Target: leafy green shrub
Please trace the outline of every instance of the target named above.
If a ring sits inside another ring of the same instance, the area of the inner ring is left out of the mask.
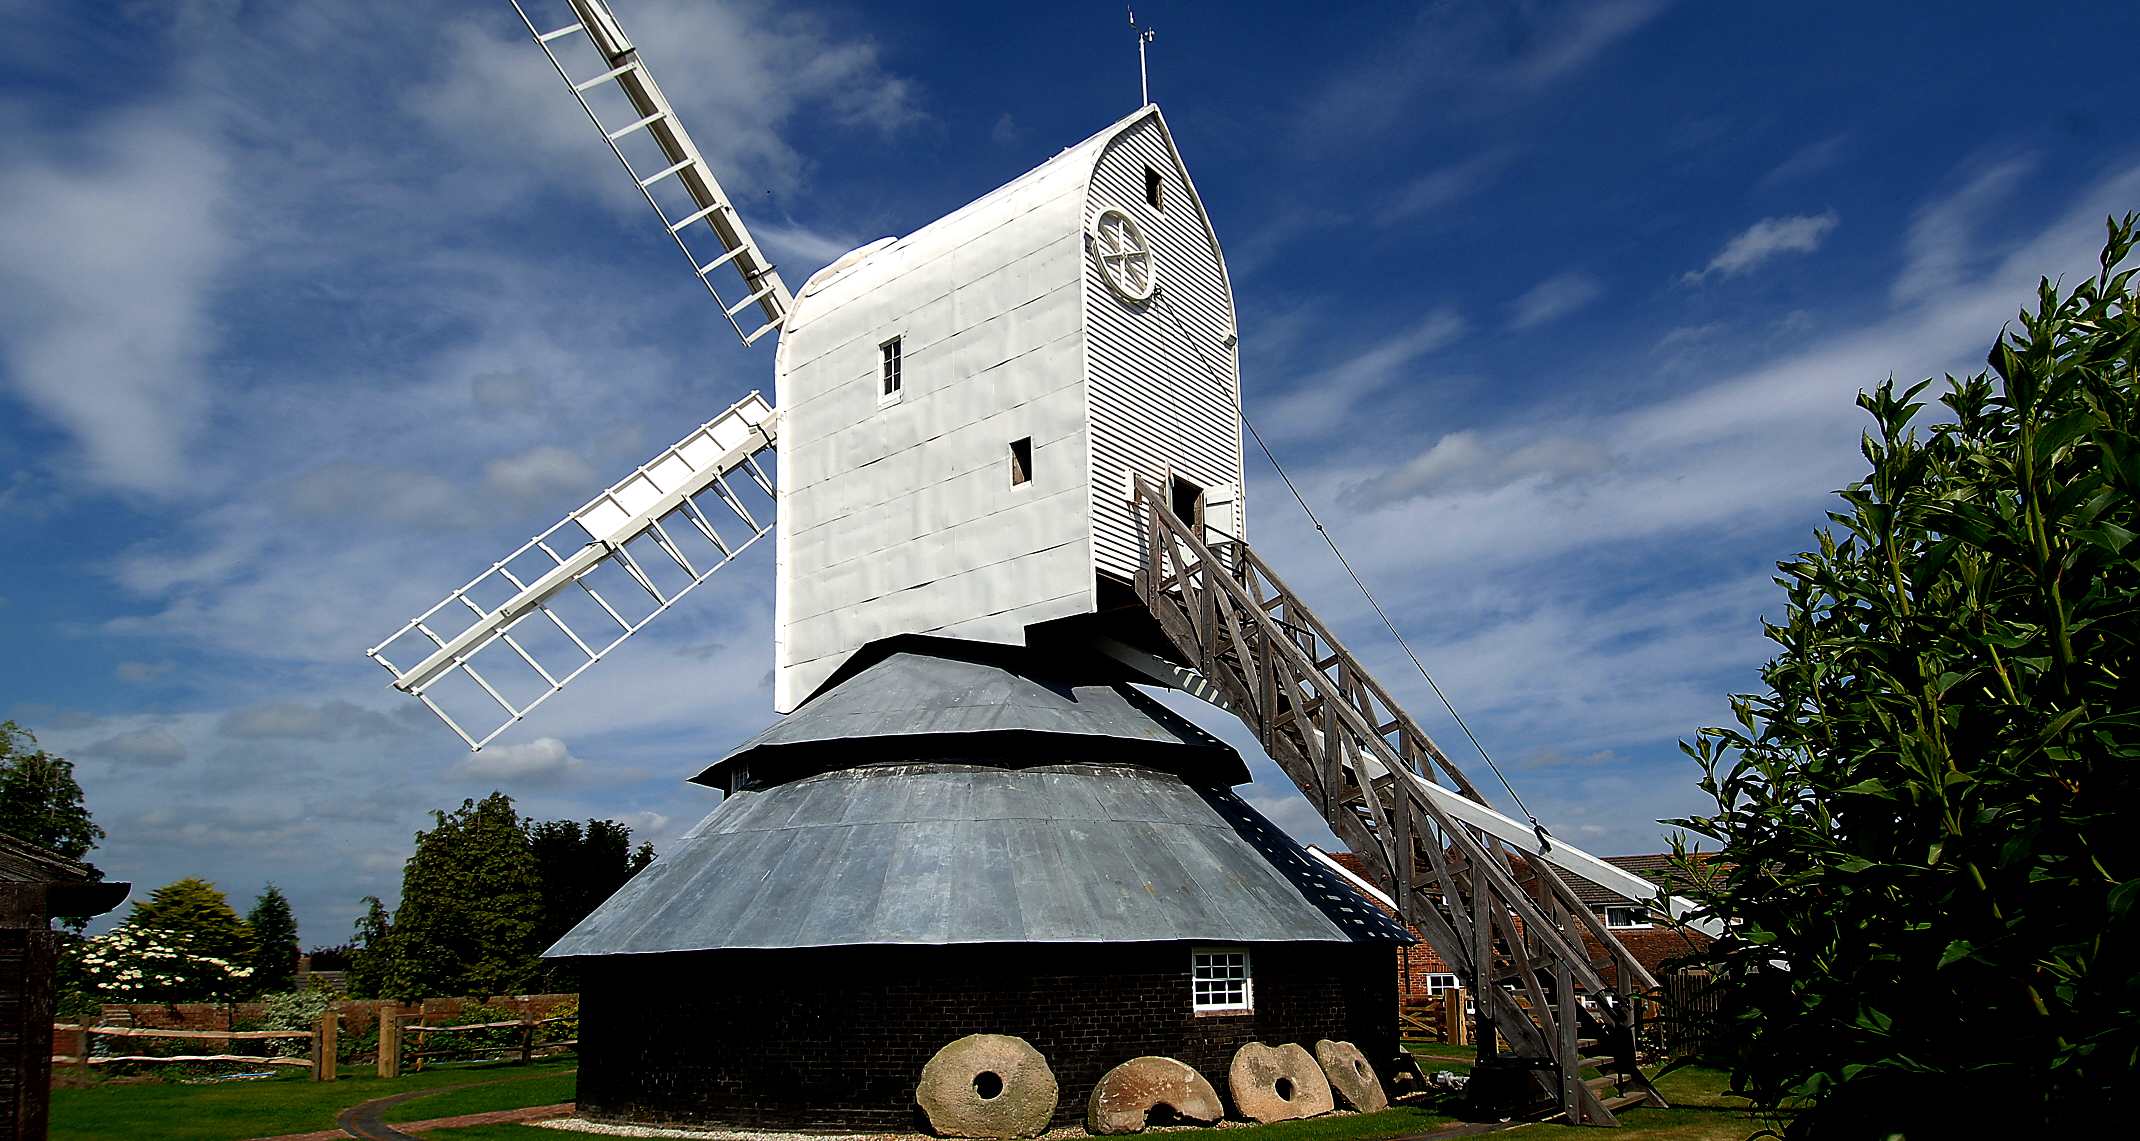
[[[2100,273],[2065,294],[2043,282],[2037,307],[1991,349],[1989,373],[1948,381],[1945,418],[1916,429],[1923,383],[1897,395],[1891,382],[1858,400],[1875,421],[1863,444],[1871,473],[1846,490],[1816,548],[1780,565],[1786,616],[1765,630],[1781,650],[1761,673],[1769,692],[1733,698],[1737,726],[1705,729],[1692,747],[1716,813],[1672,822],[1720,842],[1714,886],[1696,892],[1710,911],[1739,925],[1714,948],[1716,981],[1734,1018],[1722,1045],[1737,1089],[1765,1108],[1799,1104],[1789,1136],[1987,1136],[2025,1124],[2114,1120],[2140,1089],[2140,837],[2132,819],[2140,772],[2140,330],[2126,259],[2135,245],[2135,215],[2111,226]]]

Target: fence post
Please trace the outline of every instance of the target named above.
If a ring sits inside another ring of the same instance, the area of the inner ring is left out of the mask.
[[[1469,1024],[1465,1012],[1467,991],[1461,987],[1445,990],[1441,996],[1443,1005],[1442,1015],[1444,1043],[1458,1047],[1470,1044]]]
[[[382,1078],[399,1078],[401,1069],[401,1037],[400,1002],[390,1001],[381,1004],[377,1009],[378,1046],[377,1051],[377,1075]]]
[[[537,1023],[531,1018],[525,1018],[522,1025],[523,1040],[521,1055],[521,1061],[524,1066],[532,1062]]]
[[[320,1018],[314,1034],[314,1081],[331,1082],[337,1080],[338,1024],[339,1016],[330,1008]]]

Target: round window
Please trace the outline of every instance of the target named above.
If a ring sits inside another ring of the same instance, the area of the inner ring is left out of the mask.
[[[1094,222],[1091,237],[1094,255],[1098,260],[1102,277],[1112,292],[1125,301],[1134,303],[1148,300],[1153,294],[1155,265],[1154,256],[1146,236],[1136,220],[1119,208],[1110,207],[1101,211]]]

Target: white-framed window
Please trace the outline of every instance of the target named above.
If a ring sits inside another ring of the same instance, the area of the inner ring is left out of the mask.
[[[902,389],[903,353],[902,338],[896,336],[880,344],[880,403],[887,403],[899,400]]]
[[[1424,976],[1426,994],[1430,997],[1437,997],[1448,991],[1460,989],[1460,979],[1455,973],[1431,973]]]
[[[1241,947],[1201,947],[1192,949],[1192,1007],[1194,1012],[1238,1012],[1253,1010],[1253,984],[1249,951]]]
[[[1603,908],[1603,917],[1608,928],[1640,928],[1652,926],[1649,908],[1639,905],[1609,905]]]
[[[1158,170],[1148,165],[1144,168],[1145,194],[1148,205],[1156,211],[1164,211],[1164,179]]]

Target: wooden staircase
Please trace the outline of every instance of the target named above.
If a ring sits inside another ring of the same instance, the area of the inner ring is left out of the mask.
[[[1614,1112],[1636,1104],[1666,1104],[1635,1064],[1631,996],[1658,984],[1544,860],[1522,857],[1490,833],[1452,818],[1419,786],[1431,780],[1484,805],[1479,791],[1244,541],[1210,533],[1177,518],[1164,494],[1140,478],[1133,489],[1146,553],[1135,587],[1180,662],[1199,672],[1367,867],[1370,876],[1476,997],[1480,1067],[1527,1071],[1528,1115],[1603,1126],[1617,1124]],[[1607,986],[1585,950],[1586,933],[1605,950],[1626,993]]]

